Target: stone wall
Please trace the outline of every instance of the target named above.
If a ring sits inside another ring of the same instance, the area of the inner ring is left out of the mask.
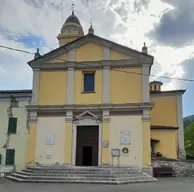
[[[194,178],[194,160],[183,160],[171,159],[160,157],[162,158],[153,158],[152,161],[152,166],[155,167],[169,166],[172,167],[175,172],[175,174],[177,177],[182,176],[193,176]]]

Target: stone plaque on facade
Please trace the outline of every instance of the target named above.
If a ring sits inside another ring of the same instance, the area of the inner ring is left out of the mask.
[[[112,157],[120,157],[120,149],[112,149],[111,153]]]
[[[45,140],[45,144],[48,145],[53,145],[54,144],[55,134],[54,133],[52,134],[47,134]]]
[[[121,140],[121,144],[124,145],[129,145],[130,143],[130,132],[128,131],[125,131],[121,132],[121,136],[120,134]]]
[[[48,148],[46,151],[46,158],[49,159],[52,157],[53,153],[51,148]]]

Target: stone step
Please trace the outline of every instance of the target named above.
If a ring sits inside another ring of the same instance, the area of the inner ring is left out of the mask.
[[[122,167],[110,166],[104,167],[106,166],[76,166],[68,165],[70,166],[66,165],[43,165],[39,164],[41,165],[36,165],[32,167],[33,166],[25,166],[28,168],[38,168],[45,169],[43,168],[50,169],[62,169],[60,168],[69,169],[83,169],[92,170],[90,169],[97,170],[101,170],[99,169],[103,170],[108,169],[106,170],[111,169],[119,169],[117,168],[122,169],[137,169],[140,167],[134,166]]]
[[[101,169],[93,171],[94,170],[78,169],[49,169],[33,168],[25,168],[24,171],[29,172],[58,172],[73,173],[88,173],[90,172],[95,174],[96,173],[108,173],[112,172],[117,173],[130,173],[143,172],[140,170],[133,170],[127,169],[123,170],[121,169],[117,169],[101,170]]]
[[[23,182],[27,182],[44,183],[80,183],[97,184],[122,184],[133,183],[152,182],[157,180],[149,180],[151,179],[147,180],[143,179],[144,180],[139,179],[133,180],[122,180],[112,181],[96,180],[68,180],[64,179],[58,180],[51,180],[43,179],[45,180],[31,179],[28,180],[24,179],[18,178],[14,176],[7,176],[5,177],[14,181]]]
[[[104,168],[98,167],[100,168],[92,167],[73,167],[57,166],[52,167],[48,166],[49,167],[42,166],[44,167],[40,166],[42,167],[26,167],[27,170],[34,170],[41,171],[39,170],[43,171],[41,170],[51,171],[55,170],[59,171],[63,170],[68,171],[87,171],[100,172],[104,172],[115,171],[119,172],[128,171],[142,171],[138,168],[118,168],[114,167],[110,168]]]
[[[143,172],[136,168],[116,168],[86,167],[76,167],[56,166],[46,166],[42,167],[27,167],[21,171],[16,172],[11,174],[12,175],[5,176],[9,179],[20,182],[40,182],[61,183],[99,183],[104,184],[102,183],[113,184],[129,183],[138,182],[147,182],[156,181],[156,179]]]
[[[77,174],[73,173],[64,173],[58,172],[60,173],[47,172],[49,173],[41,172],[43,173],[37,172],[30,172],[18,171],[17,173],[19,174],[35,176],[67,176],[65,177],[72,176],[76,176],[74,175],[81,176],[96,177],[100,176],[105,177],[110,177],[114,174],[107,173],[109,174],[102,173],[104,174],[100,173],[94,173],[96,174],[87,173],[81,173]],[[120,176],[127,176],[129,177],[142,175],[139,173],[135,173],[131,174],[130,172],[130,174],[122,173],[114,173],[115,178],[117,175],[117,177]]]
[[[139,176],[140,175],[136,176],[135,175],[133,176],[124,176],[116,177],[112,176],[108,177],[104,177],[99,175],[100,176],[85,176],[87,175],[81,176],[76,175],[72,176],[52,176],[54,175],[50,176],[46,175],[47,176],[43,175],[39,176],[35,175],[26,175],[15,173],[14,173],[11,175],[19,178],[32,179],[52,179],[56,180],[61,179],[66,179],[70,180],[75,179],[75,180],[79,179],[84,180],[84,179],[89,180],[124,180],[126,179],[131,180],[131,179],[133,180],[137,178],[140,179],[146,179],[148,178],[143,175]]]
[[[47,175],[47,174],[50,175],[76,175],[74,174],[79,175],[86,175],[84,174],[93,175],[112,175],[110,174],[119,175],[130,175],[137,174],[139,175],[143,173],[135,172],[131,173],[130,171],[130,173],[126,172],[93,172],[95,173],[91,172],[66,172],[56,171],[46,172],[48,171],[41,172],[37,171],[39,172],[35,171],[36,172],[27,170],[22,170],[22,173],[30,174],[34,174]]]

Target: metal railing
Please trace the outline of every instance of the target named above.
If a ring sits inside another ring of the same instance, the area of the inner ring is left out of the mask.
[[[27,166],[32,163],[33,168],[35,164],[35,160],[36,160],[41,157],[43,156],[41,155],[37,157],[32,160],[30,160],[30,161],[26,163],[26,167]]]

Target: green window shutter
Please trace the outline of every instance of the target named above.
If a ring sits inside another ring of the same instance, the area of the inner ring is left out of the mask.
[[[0,154],[0,166],[2,163],[2,154]]]
[[[17,118],[9,118],[8,131],[8,133],[16,133],[17,131]]]
[[[5,161],[6,165],[14,165],[15,161],[15,149],[7,149],[6,152],[6,163]]]

